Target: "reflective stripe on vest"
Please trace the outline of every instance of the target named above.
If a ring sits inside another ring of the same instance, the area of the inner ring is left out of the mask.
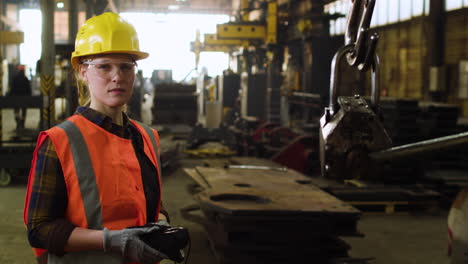
[[[85,141],[79,129],[73,122],[67,120],[57,126],[61,128],[65,131],[69,141],[74,163],[82,165],[76,167],[76,171],[81,193],[86,193],[86,196],[82,197],[89,230],[90,229],[102,230],[102,222],[101,207],[98,188],[95,180],[95,176],[89,152]]]

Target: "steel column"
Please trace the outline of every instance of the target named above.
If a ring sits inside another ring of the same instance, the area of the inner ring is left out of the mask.
[[[2,69],[4,68],[2,66],[3,58],[2,56],[3,46],[0,40],[0,97],[3,96],[3,83],[2,76],[3,78],[3,73]],[[2,111],[0,108],[0,146],[1,146],[3,139],[3,120]],[[4,1],[0,0],[0,15],[3,15],[3,2]],[[4,30],[3,29],[3,23],[0,19],[0,31]]]
[[[429,30],[429,50],[428,48],[429,64],[431,66],[440,66],[444,64],[444,52],[445,30],[445,1],[441,0],[430,0],[429,21],[429,27],[427,27]]]
[[[76,0],[69,0],[69,4],[68,11],[69,14],[68,19],[69,24],[68,25],[68,33],[69,31],[68,39],[69,44],[72,45],[74,44],[78,28],[78,1]]]
[[[86,19],[88,19],[92,17],[93,15],[94,17],[94,10],[93,8],[94,4],[94,0],[85,0],[86,12]]]
[[[43,113],[44,127],[52,127],[55,123],[55,84],[54,80],[55,76],[55,57],[54,34],[54,20],[55,0],[41,0],[40,4],[42,15],[42,43],[41,66],[40,87],[41,93],[49,98],[48,104],[43,109]]]
[[[65,86],[65,91],[67,100],[66,111],[66,115],[68,116],[72,115],[76,108],[78,104],[78,99],[77,88],[71,83],[73,79],[72,77],[73,73],[72,69],[71,71],[70,63],[64,70],[66,75]],[[69,45],[74,46],[75,41],[78,29],[78,0],[69,0],[69,32],[68,39]]]

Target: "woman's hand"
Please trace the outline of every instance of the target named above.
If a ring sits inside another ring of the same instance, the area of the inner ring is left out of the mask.
[[[144,243],[140,238],[141,235],[147,234],[156,231],[160,227],[155,226],[153,227],[145,227],[129,228],[121,230],[111,231],[106,228],[103,231],[103,243],[104,251],[109,252],[115,252],[131,261],[152,264],[168,258],[167,256]]]

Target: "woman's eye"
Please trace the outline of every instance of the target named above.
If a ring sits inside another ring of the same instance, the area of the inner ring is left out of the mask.
[[[111,68],[112,67],[108,64],[96,64],[96,66],[98,69],[105,70],[110,70]]]
[[[120,67],[121,70],[124,71],[129,71],[133,69],[133,65],[131,64],[122,64]]]

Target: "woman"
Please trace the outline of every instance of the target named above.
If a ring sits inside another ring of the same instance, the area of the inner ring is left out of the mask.
[[[141,227],[150,222],[166,224],[167,214],[161,207],[161,177],[159,157],[159,137],[156,131],[127,117],[123,110],[131,97],[137,65],[136,61],[148,57],[148,53],[140,52],[137,34],[133,26],[113,13],[105,13],[90,19],[79,29],[71,61],[80,83],[86,85],[89,98],[88,102],[63,123],[40,133],[33,157],[25,203],[24,220],[28,229],[28,238],[40,263],[122,263],[126,261],[145,263],[154,263],[168,257],[145,244],[139,239],[140,235],[156,231],[159,227]]]

